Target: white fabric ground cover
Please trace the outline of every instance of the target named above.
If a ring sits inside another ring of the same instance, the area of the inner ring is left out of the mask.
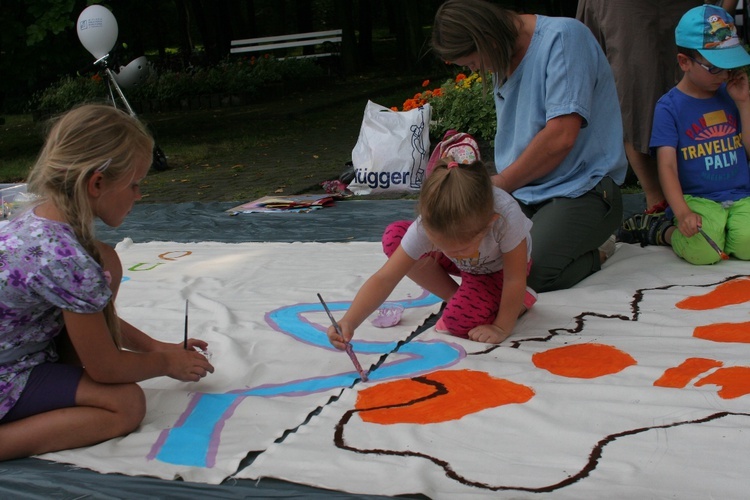
[[[541,294],[537,305],[522,318],[513,337],[498,347],[458,340],[429,330],[408,343],[412,351],[446,362],[425,368],[414,362],[411,372],[354,386],[282,442],[272,444],[235,477],[255,479],[270,477],[357,494],[423,494],[435,499],[478,498],[740,498],[746,496],[750,415],[750,277],[750,264],[731,259],[712,266],[692,266],[677,258],[669,248],[621,245],[602,271],[569,290]]]
[[[125,241],[117,247],[126,270],[118,302],[121,315],[161,340],[182,341],[185,299],[190,301],[190,333],[209,342],[217,372],[195,385],[162,378],[145,382],[149,411],[141,428],[129,436],[88,448],[44,455],[48,459],[106,472],[173,478],[216,484],[229,476],[257,480],[269,477],[356,494],[423,494],[432,498],[666,498],[739,498],[745,495],[750,404],[750,322],[747,305],[750,300],[750,264],[733,260],[699,268],[679,260],[668,248],[621,245],[603,270],[570,290],[541,294],[537,305],[519,321],[515,335],[499,347],[480,344],[427,331],[401,345],[440,305],[406,279],[390,299],[407,304],[401,325],[381,330],[365,324],[353,345],[365,369],[385,358],[366,383],[359,382],[347,356],[328,347],[324,332],[329,323],[315,294],[321,293],[338,318],[362,283],[385,259],[378,243],[134,243]],[[261,452],[249,466],[235,473],[247,452]]]
[[[128,238],[116,246],[125,270],[117,304],[120,315],[157,339],[181,343],[184,329],[185,301],[189,301],[189,335],[207,340],[216,372],[196,384],[184,383],[163,377],[143,382],[149,410],[140,429],[125,437],[86,448],[43,455],[44,459],[68,463],[106,473],[143,475],[217,484],[236,471],[242,459],[250,452],[263,450],[286,432],[304,423],[309,415],[358,380],[349,357],[329,346],[325,332],[330,322],[315,294],[320,293],[338,318],[360,286],[385,260],[380,243],[187,243],[157,242],[134,244]],[[407,280],[390,297],[406,306],[400,325],[382,330],[365,323],[352,344],[363,367],[367,369],[421,326],[441,306],[438,300]],[[370,376],[372,383],[400,369],[398,361],[393,368],[386,363]]]

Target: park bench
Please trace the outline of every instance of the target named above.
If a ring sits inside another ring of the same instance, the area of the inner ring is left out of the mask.
[[[230,53],[234,54],[250,52],[260,52],[265,53],[274,50],[296,48],[310,46],[316,47],[320,46],[325,52],[317,52],[310,54],[286,56],[292,58],[318,58],[336,55],[340,52],[338,49],[342,40],[342,29],[294,34],[247,39],[235,40],[231,41]],[[281,57],[278,59],[283,59],[286,57]]]

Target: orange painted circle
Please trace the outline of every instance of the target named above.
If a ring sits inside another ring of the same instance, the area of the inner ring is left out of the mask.
[[[590,379],[619,372],[628,367],[636,364],[636,360],[628,354],[611,346],[593,343],[565,346],[534,354],[532,360],[535,366],[548,371],[556,375],[565,377]]]
[[[360,411],[360,417],[363,421],[385,425],[402,423],[425,424],[457,420],[463,417],[486,409],[503,405],[525,403],[533,397],[534,393],[529,387],[506,380],[494,378],[484,372],[468,370],[449,370],[430,373],[425,376],[379,384],[359,392],[355,408]]]

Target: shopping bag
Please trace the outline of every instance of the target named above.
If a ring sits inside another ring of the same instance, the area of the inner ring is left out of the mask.
[[[429,104],[408,111],[398,112],[369,101],[366,106],[358,139],[352,153],[352,160],[354,171],[354,178],[347,187],[355,195],[362,195],[387,192],[418,192],[421,187],[430,153],[429,128],[431,109]]]

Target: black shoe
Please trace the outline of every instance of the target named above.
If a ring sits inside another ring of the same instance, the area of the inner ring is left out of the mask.
[[[664,213],[655,213],[653,214],[637,214],[625,220],[616,233],[616,241],[626,243],[639,243],[643,246],[652,245],[666,245],[664,238],[665,229],[673,223],[666,218]]]

